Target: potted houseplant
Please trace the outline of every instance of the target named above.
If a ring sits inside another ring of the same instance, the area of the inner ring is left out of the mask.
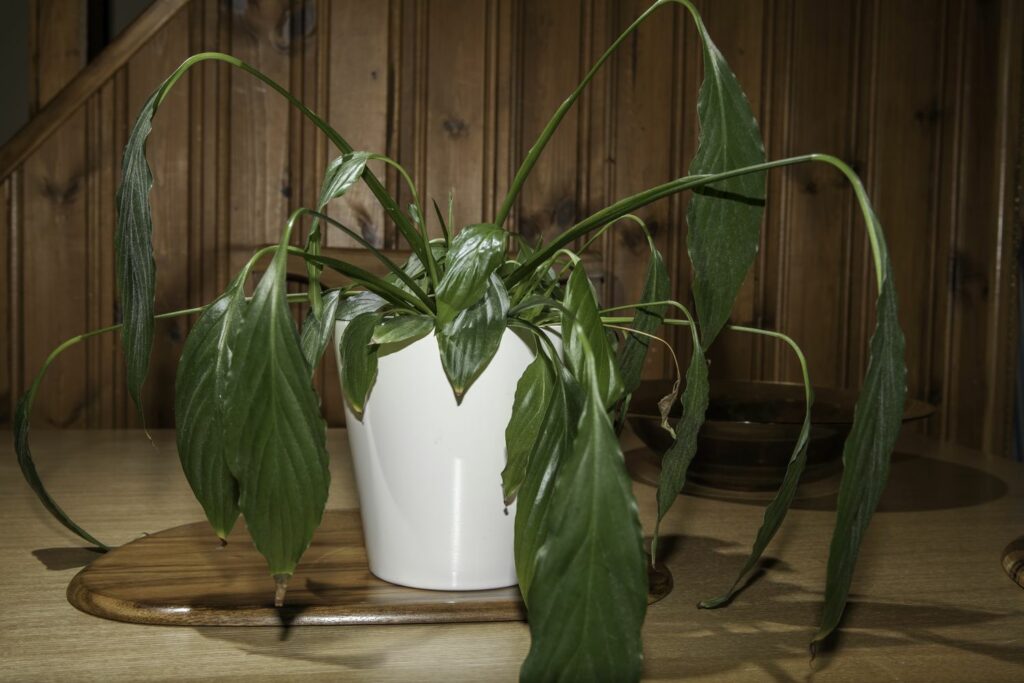
[[[533,645],[521,671],[524,678],[635,680],[642,672],[641,628],[646,608],[646,569],[642,532],[616,433],[638,381],[647,348],[663,325],[687,326],[694,344],[681,396],[674,392],[665,402],[682,401],[683,413],[662,463],[657,518],[664,516],[684,482],[709,396],[706,351],[728,323],[729,311],[757,250],[767,171],[802,163],[829,163],[852,184],[868,233],[878,289],[876,330],[852,430],[844,446],[844,470],[828,566],[823,615],[812,648],[836,628],[843,611],[861,538],[884,486],[905,397],[905,370],[892,271],[880,224],[855,173],[843,161],[820,153],[766,162],[759,129],[741,88],[688,0],[658,0],[613,43],[551,118],[516,173],[501,208],[491,221],[456,229],[433,204],[444,238],[429,239],[425,223],[431,219],[405,170],[391,158],[352,149],[342,136],[267,76],[229,55],[204,52],[188,59],[147,100],[126,144],[118,197],[117,272],[124,323],[68,340],[52,354],[17,407],[15,441],[22,472],[47,508],[67,527],[93,544],[103,545],[65,515],[44,489],[32,463],[28,437],[29,414],[43,372],[63,349],[93,334],[121,330],[129,390],[137,404],[148,366],[154,318],[200,313],[182,353],[176,387],[178,443],[183,469],[216,534],[224,539],[240,514],[276,581],[278,603],[323,514],[328,485],[325,428],[310,378],[335,332],[357,466],[375,461],[357,441],[374,441],[374,420],[396,410],[391,362],[427,350],[448,386],[451,416],[474,407],[475,395],[504,385],[486,440],[492,468],[490,507],[514,503],[514,570],[527,607]],[[155,315],[149,191],[153,182],[144,149],[154,115],[171,87],[190,67],[207,60],[226,62],[251,74],[287,98],[338,147],[340,155],[327,167],[317,207],[298,210],[287,220],[279,245],[258,251],[221,296],[203,308]],[[703,44],[704,78],[698,103],[700,143],[688,175],[618,201],[577,223],[547,244],[527,244],[504,227],[522,186],[562,118],[608,57],[644,20],[671,3],[689,11]],[[684,190],[693,190],[687,216],[695,313],[670,298],[666,266],[650,238],[650,260],[641,301],[620,309],[601,309],[573,243],[619,227],[639,207]],[[395,264],[322,209],[358,182],[365,182],[414,252],[406,264]],[[749,557],[732,587],[701,606],[723,606],[754,565],[786,515],[804,464],[812,393],[799,347],[780,333],[731,326],[742,332],[771,335],[792,346],[804,370],[807,416],[780,489],[768,508]],[[322,230],[342,229],[383,261],[390,274],[381,278],[320,253]],[[366,165],[373,158],[395,167],[412,191],[413,204],[403,211]],[[306,294],[287,294],[284,271],[289,253],[306,260],[310,285]],[[318,281],[324,267],[347,275],[354,285],[324,292]],[[305,217],[313,222],[305,247],[290,246],[293,227]],[[300,331],[294,326],[288,304],[308,301],[310,311]],[[252,294],[244,288],[254,266],[270,260]],[[507,344],[512,358],[494,360]],[[650,555],[658,553],[656,527]]]

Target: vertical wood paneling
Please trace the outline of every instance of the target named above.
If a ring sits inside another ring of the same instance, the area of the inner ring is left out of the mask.
[[[670,179],[676,167],[671,157],[673,129],[672,101],[674,73],[673,61],[665,58],[671,49],[674,35],[671,7],[659,11],[662,16],[646,23],[629,37],[613,59],[616,95],[612,111],[616,119],[612,191],[615,197],[625,197]],[[622,220],[612,228],[610,238],[611,260],[614,283],[613,303],[618,305],[637,301],[641,294],[650,250],[642,231],[633,222]],[[682,229],[682,225],[670,225],[670,203],[662,201],[638,210],[635,214],[645,222],[660,250],[669,260],[670,233]],[[645,0],[631,0],[618,5],[615,34],[621,33],[648,4]],[[648,375],[665,373],[669,357],[663,345],[652,343],[648,357]]]
[[[4,332],[0,337],[0,425],[6,426],[10,424],[14,406],[16,390],[14,376],[15,363],[12,354],[14,345],[12,337],[19,331],[20,325],[16,327],[13,320],[12,299],[21,292],[11,287],[12,277],[13,254],[12,247],[16,236],[11,219],[13,205],[12,180],[8,178],[0,182],[0,260],[0,282],[4,282],[6,290],[0,298],[0,327]]]
[[[964,182],[960,183],[956,232],[953,247],[951,281],[951,357],[956,359],[947,369],[950,416],[946,433],[952,439],[967,443],[988,444],[990,437],[985,432],[993,427],[990,419],[978,420],[971,410],[961,408],[970,402],[985,413],[1000,409],[992,404],[994,384],[1001,379],[992,345],[999,331],[994,328],[1001,290],[998,279],[1003,247],[998,229],[977,230],[978,225],[999,226],[1001,213],[997,164],[993,163],[992,154],[1004,141],[999,139],[1000,98],[993,75],[999,74],[999,44],[1001,7],[999,3],[971,2],[966,7],[966,41],[961,68],[965,82],[964,120],[971,133],[961,143],[958,173]]]
[[[78,111],[25,163],[21,193],[21,282],[33,284],[22,293],[22,310],[30,312],[22,317],[24,343],[18,362],[32,374],[41,366],[50,349],[65,339],[87,329],[87,260],[85,182],[85,112]],[[43,106],[84,66],[84,2],[59,2],[55,0],[37,0],[32,4],[30,40],[33,64],[33,109]],[[88,396],[85,348],[71,349],[45,382],[37,406],[38,424],[84,426]]]
[[[292,187],[289,165],[290,107],[286,100],[249,75],[233,70],[230,76],[230,209],[231,271],[235,272],[243,266],[254,248],[277,241],[287,218]],[[232,2],[231,49],[236,56],[254,66],[285,87],[290,88],[290,29],[287,21],[289,3],[285,0],[269,0],[258,2]]]
[[[455,223],[459,226],[480,222],[483,215],[484,180],[480,170],[484,154],[485,90],[486,72],[483,56],[486,52],[486,25],[487,3],[452,0],[431,0],[427,18],[426,73],[424,129],[425,177],[415,177],[422,200],[428,205],[432,197],[443,203],[452,187],[456,190],[454,210]],[[440,235],[440,228],[432,223],[432,236]]]
[[[841,385],[843,375],[841,369],[846,347],[845,321],[842,317],[848,261],[847,240],[851,195],[843,177],[823,165],[804,165],[782,171],[786,213],[771,241],[777,258],[768,261],[767,279],[780,278],[777,306],[777,327],[797,339],[807,354],[813,382],[827,386]],[[787,89],[774,94],[787,100],[778,106],[788,109],[789,146],[774,153],[787,156],[812,151],[830,150],[841,157],[850,158],[852,97],[856,86],[851,81],[853,51],[856,39],[857,14],[855,4],[797,0],[793,7],[791,51]],[[799,380],[799,366],[787,349],[776,346],[773,375],[779,379]]]
[[[357,149],[381,153],[388,153],[389,29],[389,3],[376,0],[359,0],[355,2],[330,3],[329,35],[346,35],[348,39],[330,41],[327,115],[331,125]],[[383,210],[371,193],[363,184],[358,184],[344,198],[331,202],[329,213],[377,247],[385,245],[385,218]],[[356,242],[339,231],[330,229],[327,244],[334,246],[356,246]],[[370,166],[380,179],[385,177],[383,162],[373,162]],[[337,153],[332,148],[331,157]]]
[[[945,46],[943,11],[921,12],[918,3],[904,0],[875,3],[877,34],[874,38],[874,69],[885,68],[886,78],[861,79],[874,83],[875,93],[863,101],[857,159],[867,159],[866,180],[878,214],[882,216],[902,302],[928,302],[932,295],[932,270],[938,241],[932,238],[936,216],[937,189],[934,175],[925,170],[938,167],[938,147],[943,121],[949,114],[941,109],[942,57]],[[856,323],[856,333],[850,335],[851,359],[848,369],[850,380],[856,384],[865,369],[867,337],[872,331],[875,288],[862,222],[858,215],[854,221],[853,240],[859,256],[854,274],[851,321]],[[899,313],[907,342],[908,384],[912,387],[922,387],[927,373],[935,308],[926,305],[903,305]]]
[[[523,4],[521,61],[524,97],[517,103],[521,109],[521,146],[516,162],[521,161],[554,112],[579,81],[581,1],[575,0],[552,3],[545,0],[525,0]],[[565,117],[535,166],[529,179],[521,192],[517,228],[526,240],[540,239],[548,242],[575,222],[578,215],[577,166],[579,113],[583,104],[579,102]]]
[[[647,4],[647,0],[406,0],[333,2],[326,0],[193,3],[171,21],[8,179],[3,179],[1,277],[7,288],[0,315],[10,332],[0,343],[0,412],[8,419],[13,398],[55,344],[67,336],[117,320],[112,265],[113,196],[126,129],[144,99],[188,53],[210,48],[229,51],[264,71],[326,117],[357,148],[389,153],[412,171],[427,207],[455,187],[457,225],[489,220],[503,198],[512,174],[547,119],[605,47]],[[853,163],[865,178],[889,237],[907,337],[910,393],[941,405],[931,432],[970,445],[1005,451],[1012,394],[1009,371],[1016,331],[1014,257],[1019,240],[1020,103],[1024,10],[1012,0],[941,0],[927,13],[913,0],[810,1],[707,0],[697,3],[712,34],[749,94],[772,158],[812,151],[831,152]],[[277,240],[290,209],[313,203],[325,163],[333,154],[323,137],[274,92],[242,72],[206,63],[176,88],[157,116],[149,149],[156,179],[153,193],[159,310],[210,301],[256,247]],[[508,225],[524,234],[549,238],[610,201],[684,173],[696,148],[695,104],[702,70],[700,44],[685,10],[666,7],[610,61],[565,120],[539,162]],[[818,385],[857,385],[864,370],[875,293],[863,225],[844,180],[823,165],[770,173],[762,251],[733,311],[733,320],[787,331],[805,347]],[[73,350],[58,364],[40,396],[36,424],[110,426],[137,424],[125,396],[118,339],[111,335]],[[33,1],[34,93],[42,105],[84,65],[84,2]],[[637,299],[648,254],[639,230],[622,224],[593,247],[605,269],[604,299],[621,304]],[[714,376],[797,379],[796,366],[785,348],[727,332],[712,353]],[[149,424],[170,426],[174,367],[189,321],[159,324],[146,400]],[[671,266],[677,299],[690,300],[684,196],[642,210]],[[329,210],[378,246],[402,246],[371,195],[359,187]],[[329,361],[316,378],[330,423],[342,417],[336,372]],[[396,173],[376,167],[404,207],[411,197]],[[669,371],[668,355],[657,348],[646,371],[650,377]],[[687,352],[687,334],[671,333],[679,352]],[[332,231],[327,244],[346,247],[352,242]]]

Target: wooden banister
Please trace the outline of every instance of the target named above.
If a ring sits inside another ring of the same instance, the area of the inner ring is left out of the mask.
[[[190,0],[157,0],[116,38],[0,149],[0,180],[5,179],[15,170],[65,121],[71,116],[105,83],[148,41],[183,8],[188,5]]]

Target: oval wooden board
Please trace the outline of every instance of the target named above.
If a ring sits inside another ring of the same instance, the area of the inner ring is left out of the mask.
[[[448,592],[411,589],[384,582],[369,573],[358,511],[328,511],[291,581],[283,608],[273,608],[274,586],[266,565],[243,528],[236,528],[223,548],[206,522],[184,525],[147,536],[108,552],[77,574],[68,587],[68,600],[78,609],[97,616],[126,622],[172,625],[223,625],[228,626],[434,623],[526,620],[518,587],[479,591]]]

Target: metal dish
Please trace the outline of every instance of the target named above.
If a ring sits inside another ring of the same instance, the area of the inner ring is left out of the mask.
[[[802,384],[746,381],[712,381],[708,411],[698,439],[698,452],[688,471],[688,479],[696,485],[738,491],[763,491],[776,489],[781,482],[804,418],[804,390]],[[802,480],[806,483],[826,478],[840,470],[843,443],[851,428],[857,395],[855,390],[816,387],[806,468]],[[661,428],[657,402],[672,389],[670,380],[643,381],[631,400],[628,419],[635,433],[659,458],[672,443],[672,436]],[[934,412],[934,406],[911,399],[906,406],[904,422],[926,418]],[[676,402],[670,417],[678,419],[682,407]]]

